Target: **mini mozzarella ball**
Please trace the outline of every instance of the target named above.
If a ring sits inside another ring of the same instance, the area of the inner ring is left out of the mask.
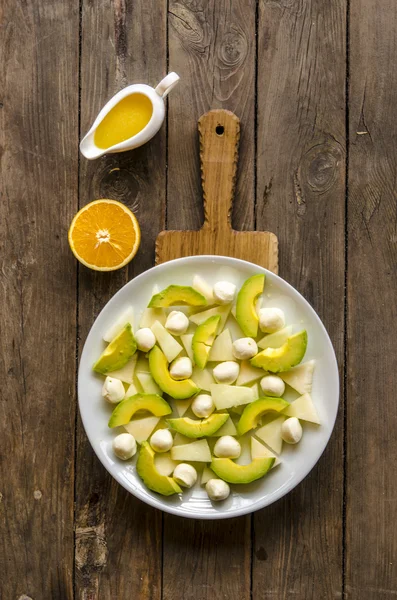
[[[260,382],[261,389],[266,396],[280,397],[284,394],[285,388],[285,384],[283,380],[279,377],[274,375],[269,375],[262,378]]]
[[[180,485],[187,488],[191,488],[195,484],[197,480],[197,472],[195,468],[189,464],[181,463],[175,469],[173,473],[173,477],[176,482]]]
[[[227,499],[230,494],[230,488],[228,484],[224,481],[220,479],[210,479],[206,484],[206,490],[208,495],[211,500],[216,501],[221,501]]]
[[[102,390],[102,395],[106,401],[112,404],[116,404],[123,400],[125,396],[125,390],[122,381],[113,377],[107,376],[103,385]]]
[[[127,460],[131,458],[135,455],[137,450],[136,441],[133,435],[127,433],[123,433],[118,435],[114,438],[112,446],[114,454],[119,458],[123,460]]]
[[[284,441],[289,444],[296,444],[301,440],[303,433],[302,427],[299,421],[295,416],[290,418],[286,419],[282,425],[281,430],[281,436]]]
[[[248,337],[246,338],[242,338],[238,339],[233,343],[232,348],[233,354],[236,359],[243,360],[247,360],[255,356],[258,352],[258,348],[257,344],[254,339]]]
[[[187,316],[183,312],[179,311],[171,311],[168,316],[165,324],[165,328],[173,335],[179,335],[183,334],[187,331],[189,324],[189,320]]]
[[[213,375],[217,383],[229,384],[229,385],[235,382],[239,374],[240,367],[239,364],[233,361],[226,361],[217,365],[213,370]]]
[[[216,301],[220,304],[229,304],[233,301],[235,294],[236,290],[236,286],[229,282],[224,281],[220,281],[215,284],[213,290],[213,294]]]
[[[281,309],[277,308],[262,308],[259,312],[259,325],[262,332],[267,333],[273,333],[281,329],[285,326],[285,318],[284,313]]]
[[[171,433],[168,429],[160,429],[153,433],[150,439],[150,444],[153,450],[160,453],[166,452],[170,450],[173,445],[173,437]]]
[[[156,342],[156,339],[154,334],[150,328],[142,328],[135,333],[135,337],[138,349],[143,352],[147,352],[153,348]]]
[[[193,369],[192,362],[190,358],[186,357],[180,357],[175,360],[171,363],[169,372],[172,378],[176,380],[183,380],[187,379],[192,376]]]
[[[233,459],[239,457],[241,453],[241,446],[239,442],[233,437],[229,435],[221,436],[217,441],[214,447],[214,453],[217,457],[222,458],[229,458]]]
[[[207,394],[199,394],[193,401],[191,405],[191,409],[195,416],[202,418],[206,418],[210,416],[215,409],[215,406],[213,401],[211,395]]]

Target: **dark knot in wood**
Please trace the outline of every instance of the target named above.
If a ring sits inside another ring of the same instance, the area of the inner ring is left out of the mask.
[[[300,169],[300,179],[303,184],[306,180],[307,185],[314,191],[318,193],[324,193],[332,188],[340,175],[340,171],[343,165],[343,151],[339,143],[334,140],[328,141],[314,146],[304,155]]]

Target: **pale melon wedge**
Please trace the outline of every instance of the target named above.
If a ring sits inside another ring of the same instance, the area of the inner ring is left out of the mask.
[[[184,417],[182,416],[186,413],[190,406],[192,402],[192,397],[191,399],[183,400],[173,400],[173,405],[174,405],[179,417]]]
[[[164,325],[166,321],[166,313],[164,309],[160,308],[146,308],[143,312],[139,324],[139,328],[151,328],[153,324],[157,321]]]
[[[138,353],[135,353],[131,359],[129,360],[125,366],[118,370],[113,372],[107,373],[107,376],[118,379],[125,383],[132,384],[137,362],[138,357]]]
[[[127,389],[125,396],[127,398],[134,395],[144,390],[138,390],[134,383],[131,383]]]
[[[200,388],[200,390],[206,391],[210,391],[210,386],[216,383],[212,375],[212,371],[207,368],[199,369],[196,365],[193,370],[192,376],[191,378],[196,385]]]
[[[294,417],[320,425],[320,420],[316,409],[311,398],[310,394],[306,393],[296,400],[290,404],[288,408],[283,411],[283,414],[289,417]]]
[[[192,342],[194,334],[187,333],[189,334],[184,334],[180,336],[183,345],[189,358],[191,359],[192,363],[194,363],[194,359],[192,347]]]
[[[275,333],[264,336],[258,343],[258,347],[262,349],[269,348],[267,347],[273,348],[277,348],[283,345],[292,334],[292,326],[288,326]]]
[[[192,287],[200,293],[206,298],[208,305],[215,304],[215,299],[213,293],[213,289],[200,275],[195,275],[193,279],[193,283]]]
[[[279,373],[279,375],[283,380],[286,383],[301,394],[309,393],[310,395],[312,388],[312,384],[315,361],[311,360],[294,367],[285,373]]]
[[[151,328],[162,351],[166,357],[168,362],[172,362],[180,353],[184,349],[175,339],[165,328],[159,321],[156,321]]]
[[[229,329],[225,329],[215,340],[210,351],[208,361],[218,362],[233,361],[235,360],[232,349],[232,340]]]
[[[140,383],[142,387],[144,392],[150,394],[156,394],[163,397],[163,392],[160,388],[156,383],[150,373],[141,372],[136,374],[137,378]]]
[[[175,446],[188,444],[192,442],[191,438],[187,438],[189,437],[183,435],[178,432],[175,434],[173,446],[174,445]]]
[[[217,306],[211,309],[205,310],[190,316],[190,321],[196,324],[196,325],[200,325],[210,318],[210,317],[220,315],[221,318],[218,327],[218,335],[223,331],[226,321],[229,315],[231,309],[231,305],[220,305],[222,306]]]
[[[142,372],[146,373],[150,373],[149,361],[148,360],[145,355],[141,354],[140,353],[135,369],[135,373],[137,374]]]
[[[172,474],[176,467],[179,463],[176,461],[172,460],[171,455],[168,451],[167,453],[161,453],[155,454],[154,463],[156,470],[161,474],[159,475],[169,476]]]
[[[252,389],[246,387],[222,384],[214,384],[210,386],[210,391],[215,405],[218,410],[232,408],[230,407],[248,404],[254,400],[254,394]]]
[[[204,439],[186,444],[171,447],[171,459],[179,461],[204,462],[211,462],[211,454],[209,446],[207,440]]]
[[[254,400],[256,400],[263,396],[263,392],[262,394],[259,385],[259,383],[255,383],[254,385],[250,386],[250,388],[252,391],[254,396]]]
[[[255,435],[264,442],[275,452],[279,455],[281,453],[283,441],[281,435],[281,427],[286,417],[280,416],[266,424],[256,431]]]
[[[131,323],[130,324],[133,330],[134,326],[134,310],[132,306],[129,306],[113,324],[107,330],[103,336],[103,340],[109,343],[120,333],[127,323]]]
[[[224,425],[219,428],[213,435],[212,433],[212,437],[220,437],[225,435],[229,435],[233,436],[237,434],[237,430],[231,418],[229,416],[229,418]]]
[[[253,437],[251,437],[251,457],[253,461],[256,458],[276,458],[272,468],[276,466],[281,463],[280,459],[274,454],[265,446],[260,442]]]
[[[200,483],[201,486],[203,486],[211,479],[217,479],[217,477],[215,474],[209,467],[205,466],[202,473]]]
[[[236,385],[246,385],[254,382],[261,378],[266,374],[263,369],[261,369],[251,366],[250,361],[242,361],[240,365],[240,370],[239,375],[236,382]]]
[[[146,418],[132,420],[128,424],[124,425],[124,429],[129,433],[134,436],[137,443],[141,443],[147,440],[156,426],[160,420],[160,418],[155,416],[145,417]]]

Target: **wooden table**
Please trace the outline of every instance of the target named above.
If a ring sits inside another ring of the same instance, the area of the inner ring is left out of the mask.
[[[3,600],[125,600],[296,600],[322,599],[387,600],[397,597],[397,406],[396,323],[397,37],[397,3],[393,0],[133,0],[1,0],[0,156],[1,160],[1,340],[2,384],[0,454],[0,595]],[[232,109],[242,120],[239,174],[233,220],[235,229],[272,230],[280,240],[280,274],[300,290],[316,309],[329,331],[339,359],[342,389],[339,417],[329,446],[311,475],[285,499],[251,516],[223,522],[196,522],[165,515],[139,502],[111,479],[91,450],[78,416],[75,387],[78,358],[87,333],[100,309],[125,282],[154,264],[154,239],[162,228],[199,228],[202,214],[196,126],[198,117],[210,108]],[[155,139],[138,151],[87,162],[78,152],[78,142],[105,101],[128,82],[157,83],[169,69],[181,75],[181,85],[170,96],[167,122]],[[127,270],[101,275],[79,267],[68,248],[67,229],[78,207],[101,196],[121,200],[137,213],[144,237],[138,254]]]

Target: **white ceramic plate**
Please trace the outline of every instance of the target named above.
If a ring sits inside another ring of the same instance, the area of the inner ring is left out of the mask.
[[[192,518],[215,519],[234,517],[260,509],[278,500],[302,481],[312,469],[325,449],[333,429],[337,413],[339,398],[339,381],[336,358],[329,336],[315,311],[299,293],[281,278],[255,264],[231,258],[212,256],[199,256],[178,259],[153,268],[126,284],[108,303],[95,321],[85,343],[80,363],[78,381],[79,406],[84,427],[91,444],[99,459],[112,476],[130,492],[148,504],[173,514]],[[315,359],[316,363],[313,384],[312,397],[318,411],[322,426],[304,424],[304,436],[297,446],[284,445],[281,457],[282,464],[275,468],[263,479],[248,485],[232,486],[232,493],[226,501],[213,504],[199,484],[181,496],[163,497],[148,490],[137,475],[135,469],[135,460],[124,462],[115,458],[111,446],[116,432],[106,427],[112,408],[104,402],[101,396],[102,379],[93,373],[92,366],[104,347],[102,336],[127,306],[133,304],[137,317],[148,303],[155,283],[162,289],[172,283],[186,285],[191,283],[194,274],[199,274],[212,284],[220,280],[229,280],[240,286],[250,275],[266,272],[264,306],[277,306],[285,311],[287,324],[295,325],[295,330],[306,328],[308,332],[308,349],[304,360]]]

